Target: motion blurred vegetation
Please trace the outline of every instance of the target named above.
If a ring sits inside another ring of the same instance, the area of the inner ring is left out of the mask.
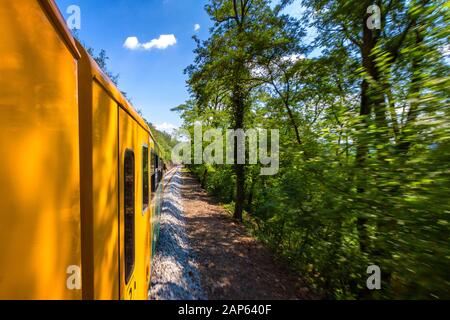
[[[211,0],[205,8],[214,23],[208,40],[197,39],[196,60],[186,70],[193,99],[174,109],[182,114],[185,129],[192,131],[195,122],[202,121],[204,128],[263,128],[280,130],[280,173],[274,176],[259,176],[259,166],[196,165],[190,166],[205,188],[234,210],[234,217],[251,225],[253,233],[282,257],[325,297],[337,299],[450,299],[450,99],[449,60],[448,56],[450,6],[448,2],[439,0],[380,0],[375,2],[381,9],[381,30],[370,30],[366,23],[370,16],[366,10],[374,1],[322,0],[302,1],[305,11],[300,20],[286,14],[284,9],[294,1],[281,1],[276,7],[270,0]],[[367,267],[375,263],[382,269],[382,291],[369,291],[366,287]],[[317,38],[312,42],[306,35],[309,27],[317,29]]]
[[[154,135],[157,142],[161,150],[163,160],[168,164],[170,163],[172,156],[171,157],[172,150],[178,142],[173,135],[170,134],[166,132],[156,129],[155,125],[154,125],[146,120],[148,125],[149,125],[151,131]]]

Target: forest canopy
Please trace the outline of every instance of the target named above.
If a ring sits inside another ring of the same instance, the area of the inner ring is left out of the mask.
[[[319,0],[300,1],[305,9],[300,19],[287,14],[284,9],[295,1],[243,0],[210,0],[205,8],[213,23],[208,40],[194,38],[197,44],[195,61],[186,70],[192,99],[176,108],[184,121],[183,128],[192,132],[196,123],[201,122],[204,130],[215,128],[247,129],[252,128],[276,129],[280,130],[280,170],[276,176],[260,176],[260,165],[191,165],[190,169],[198,176],[205,188],[232,209],[235,219],[245,222],[256,236],[282,257],[323,296],[336,299],[371,298],[407,299],[412,298],[435,299],[450,298],[450,166],[450,89],[448,49],[450,8],[448,2],[439,0],[381,0],[377,1]],[[382,290],[369,291],[366,286],[367,267],[378,265],[382,271]],[[380,29],[370,23],[374,12],[367,9],[375,3],[380,10]],[[312,28],[318,34],[312,41],[307,35]]]

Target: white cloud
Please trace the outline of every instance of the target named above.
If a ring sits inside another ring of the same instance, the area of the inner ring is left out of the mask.
[[[194,29],[196,32],[200,30],[201,28],[200,24],[195,24],[194,27]]]
[[[128,37],[125,42],[123,46],[130,50],[136,50],[140,49],[147,50],[158,49],[162,50],[166,49],[171,46],[176,45],[177,41],[176,37],[172,34],[168,35],[160,35],[158,39],[154,39],[148,42],[144,43],[140,43],[138,38],[134,36],[132,37]]]
[[[161,124],[156,124],[155,126],[157,130],[165,132],[171,134],[176,130],[178,129],[178,127],[172,124],[165,122]]]
[[[143,44],[144,49],[149,50],[153,49],[154,48],[161,49],[165,49],[176,44],[178,42],[177,41],[176,37],[172,34],[170,35],[160,35],[159,39],[154,39],[147,43]]]
[[[137,37],[128,37],[125,42],[124,45],[125,48],[132,50],[138,49],[141,45]]]

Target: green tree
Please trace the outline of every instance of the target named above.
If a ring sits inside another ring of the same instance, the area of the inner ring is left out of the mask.
[[[280,170],[277,176],[259,177],[259,166],[245,166],[242,176],[237,167],[202,165],[190,166],[207,190],[228,206],[234,206],[235,218],[243,210],[243,221],[257,237],[285,259],[319,292],[329,298],[419,298],[432,299],[449,297],[450,233],[449,172],[450,146],[450,99],[449,60],[442,55],[449,38],[449,8],[444,1],[400,0],[375,1],[381,10],[381,29],[372,29],[367,26],[369,1],[321,0],[303,1],[306,12],[299,21],[282,13],[285,6],[294,1],[281,1],[280,6],[270,6],[268,1],[211,1],[207,9],[215,23],[210,38],[203,43],[197,39],[196,61],[188,69],[192,100],[174,110],[180,112],[186,129],[191,130],[197,121],[203,122],[205,128],[235,128],[237,122],[245,127],[276,128],[280,130]],[[378,264],[382,270],[382,291],[369,291],[366,286],[367,266]],[[307,46],[301,41],[306,27],[317,28],[318,38]],[[321,55],[312,57],[307,54],[311,49],[321,49]]]
[[[280,58],[285,53],[292,52],[297,48],[296,41],[301,34],[301,28],[286,16],[280,16],[281,5],[272,10],[269,0],[214,0],[206,6],[206,10],[214,23],[209,40],[202,42],[196,39],[198,47],[195,51],[196,57],[194,64],[187,69],[190,78],[188,83],[201,111],[217,107],[217,103],[226,108],[229,113],[230,125],[233,129],[246,129],[249,122],[249,115],[252,105],[252,94],[262,84],[260,79],[252,75],[258,67],[258,59],[264,55],[275,54]],[[237,164],[237,143],[235,143],[235,164],[234,169],[236,180],[234,218],[241,221],[245,204],[246,178],[246,169],[244,164]]]

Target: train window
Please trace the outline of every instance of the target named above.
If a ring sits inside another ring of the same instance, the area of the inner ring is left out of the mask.
[[[156,174],[155,161],[156,155],[152,149],[151,156],[151,187],[152,197],[153,197],[156,190]]]
[[[131,277],[135,263],[135,161],[134,152],[128,149],[125,154],[124,169],[124,223],[125,233],[124,237],[125,257],[125,280],[127,285]]]
[[[158,164],[159,169],[159,173],[158,182],[161,183],[163,175],[163,166],[162,164],[163,162],[161,158],[159,158],[159,166]]]
[[[149,202],[149,154],[148,147],[144,146],[142,150],[143,168],[143,211],[144,211],[148,208]]]
[[[159,186],[160,178],[160,171],[159,160],[159,156],[157,153],[155,156],[155,166],[156,170],[155,168],[156,176],[156,190]]]

